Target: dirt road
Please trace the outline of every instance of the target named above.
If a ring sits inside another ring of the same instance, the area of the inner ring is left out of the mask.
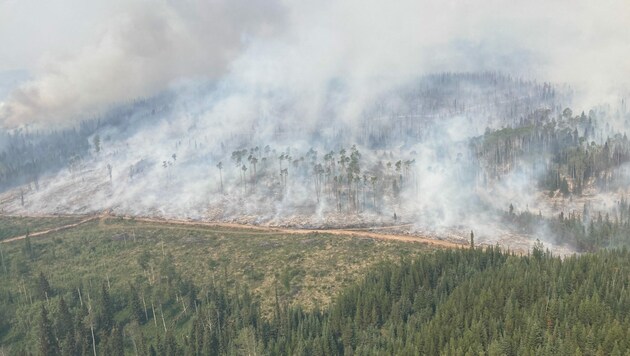
[[[96,219],[100,219],[100,216],[92,216],[78,222],[49,229],[35,232],[29,234],[30,237],[38,237],[46,235],[52,233],[69,229],[83,224]],[[0,241],[3,243],[7,243],[19,240],[25,239],[27,235],[21,235]]]
[[[422,243],[449,248],[456,248],[467,247],[467,245],[445,240],[441,240],[424,236],[394,234],[380,233],[368,230],[395,228],[410,226],[410,224],[370,228],[346,229],[306,229],[258,226],[233,223],[192,221],[184,220],[162,219],[135,217],[135,221],[184,225],[212,227],[218,227],[242,229],[254,230],[269,233],[296,234],[310,234],[315,233],[330,234],[340,236],[358,237],[407,242],[414,243]]]
[[[295,234],[299,235],[317,233],[329,234],[338,236],[342,236],[406,242],[411,243],[420,243],[447,248],[458,248],[467,247],[467,245],[445,240],[441,240],[424,236],[380,233],[372,231],[377,229],[381,230],[391,228],[398,228],[410,226],[410,224],[370,228],[348,229],[306,229],[275,227],[270,227],[249,225],[234,223],[197,221],[170,219],[139,217],[121,217],[125,220],[132,220],[140,222],[165,224],[166,225],[179,225],[228,228],[252,230],[268,234]],[[30,237],[40,237],[52,233],[69,229],[97,219],[116,218],[122,218],[120,217],[105,214],[88,217],[76,223],[40,231],[34,232],[29,234]],[[3,240],[2,243],[8,243],[24,239],[27,235],[23,235]]]

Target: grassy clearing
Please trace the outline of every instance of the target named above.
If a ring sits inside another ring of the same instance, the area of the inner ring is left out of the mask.
[[[10,270],[26,269],[26,275],[34,280],[41,270],[47,275],[52,285],[80,284],[94,287],[108,279],[113,288],[125,288],[130,282],[151,281],[161,260],[170,255],[179,274],[201,285],[209,285],[214,278],[227,281],[231,286],[251,290],[260,301],[265,310],[271,310],[277,292],[280,298],[290,304],[299,304],[307,309],[326,306],[341,288],[361,277],[364,271],[379,262],[414,256],[430,248],[425,245],[351,237],[334,236],[323,233],[301,235],[228,228],[140,222],[110,218],[93,221],[71,229],[31,239],[36,258],[24,264],[23,257],[24,241],[18,241],[3,245],[5,261]]]
[[[100,218],[69,229],[27,239],[0,244],[1,260],[0,272],[0,350],[33,350],[38,343],[38,325],[41,306],[48,307],[52,315],[56,315],[60,297],[69,302],[73,311],[79,310],[79,290],[88,308],[94,307],[94,313],[84,318],[86,325],[93,323],[98,314],[102,285],[106,284],[116,306],[115,320],[126,325],[125,330],[136,337],[143,334],[150,338],[163,332],[160,322],[162,311],[169,330],[173,330],[177,338],[182,339],[191,326],[193,313],[187,312],[180,297],[187,293],[178,280],[189,280],[199,287],[198,296],[207,304],[207,292],[214,288],[226,289],[234,296],[246,291],[261,305],[263,316],[272,317],[277,298],[282,305],[298,305],[307,310],[317,307],[324,310],[344,287],[358,280],[371,268],[381,262],[411,258],[435,248],[426,244],[335,235],[323,233],[295,234],[261,230],[148,222],[115,218]],[[143,325],[130,324],[130,312],[123,296],[128,294],[131,286],[135,286],[146,303],[152,320]],[[54,222],[45,217],[43,221],[32,220],[32,232],[74,222],[62,219]],[[47,278],[53,292],[51,298],[42,294],[40,272]],[[130,351],[133,347],[127,337],[125,347]],[[151,312],[154,302],[157,314]]]

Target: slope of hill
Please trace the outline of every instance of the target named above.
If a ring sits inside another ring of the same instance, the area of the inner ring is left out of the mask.
[[[425,245],[314,233],[297,235],[184,224],[177,225],[104,218],[43,237],[1,244],[0,299],[0,350],[6,354],[141,354],[286,354],[309,355],[389,354],[525,354],[601,354],[622,355],[628,348],[630,315],[626,290],[630,268],[627,249],[563,258],[553,257],[540,243],[526,256],[516,256],[492,247],[435,251]]]

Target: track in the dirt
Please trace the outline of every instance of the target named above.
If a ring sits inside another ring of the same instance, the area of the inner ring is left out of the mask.
[[[306,229],[275,227],[267,227],[233,223],[193,221],[170,219],[164,219],[141,217],[123,217],[124,220],[132,220],[140,222],[155,223],[171,225],[201,226],[210,228],[214,227],[253,230],[259,233],[270,234],[305,234],[320,233],[341,236],[365,238],[413,243],[422,243],[447,248],[457,248],[468,247],[466,245],[444,240],[440,240],[429,237],[422,236],[380,233],[372,231],[377,229],[381,230],[391,228],[398,228],[410,226],[410,224],[370,228],[348,229]],[[109,218],[122,218],[117,216],[105,215],[94,215],[75,223],[40,231],[34,232],[29,234],[30,237],[40,237],[53,233],[73,228],[93,220]],[[25,239],[27,235],[22,235],[3,240],[2,243],[8,243],[20,240]]]
[[[37,231],[32,233],[27,234],[30,237],[38,237],[43,236],[48,234],[65,230],[73,228],[88,222],[99,218],[99,216],[92,216],[78,222],[49,229]],[[21,235],[0,241],[3,243],[7,243],[19,240],[25,239],[27,235]]]

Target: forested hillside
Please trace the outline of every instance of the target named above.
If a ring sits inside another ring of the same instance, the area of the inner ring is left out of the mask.
[[[630,144],[625,130],[613,129],[608,123],[614,113],[604,111],[598,112],[592,110],[587,116],[584,112],[574,115],[570,108],[566,108],[560,115],[555,116],[546,110],[538,111],[522,119],[517,125],[497,130],[488,130],[484,135],[472,140],[473,149],[483,173],[483,181],[487,184],[517,170],[536,179],[540,188],[551,193],[559,192],[566,196],[570,194],[581,195],[586,191],[596,187],[599,192],[614,191],[625,183],[626,176],[624,166],[630,159]]]
[[[105,136],[100,138],[99,132],[106,127],[116,127],[119,140],[132,132],[131,128],[139,122],[145,121],[149,118],[161,115],[168,111],[172,99],[167,93],[155,97],[117,106],[100,115],[88,118],[75,125],[55,128],[31,128],[27,126],[9,130],[5,130],[0,127],[0,191],[19,185],[28,185],[28,190],[38,190],[40,178],[56,173],[63,169],[74,171],[80,171],[93,154],[98,154],[101,148],[101,143],[113,138]]]
[[[132,283],[114,286],[107,277],[97,285],[84,285],[72,278],[51,283],[45,273],[34,274],[9,288],[3,287],[0,330],[5,350],[10,354],[74,355],[94,353],[112,355],[132,354],[147,355],[271,354],[311,355],[394,354],[400,355],[435,354],[457,355],[486,353],[490,355],[539,355],[543,354],[624,355],[630,347],[630,295],[626,292],[630,281],[630,254],[627,249],[606,251],[561,259],[553,256],[538,243],[529,255],[519,256],[492,247],[430,252],[419,256],[379,264],[358,281],[346,287],[328,307],[304,310],[300,305],[289,305],[279,295],[282,285],[276,285],[275,300],[268,312],[264,312],[257,297],[245,286],[230,283],[221,272],[198,284],[184,277],[169,257],[156,257],[158,280],[136,277]]]
[[[564,355],[630,356],[630,61],[629,0],[602,3],[591,0],[531,1],[335,0],[159,0],[0,0],[0,356],[185,356],[220,355],[387,356],[391,355],[514,356]]]
[[[131,219],[106,218],[93,219],[69,229],[0,244],[0,353],[14,354],[23,347],[37,355],[38,325],[42,304],[46,307],[52,320],[62,296],[74,314],[82,302],[91,312],[83,323],[97,325],[95,319],[104,282],[115,306],[114,321],[125,325],[125,345],[141,333],[152,339],[156,336],[155,323],[163,333],[165,327],[179,337],[192,323],[191,306],[182,303],[192,291],[197,294],[198,304],[216,285],[231,291],[248,292],[266,319],[272,314],[277,300],[283,305],[311,310],[317,305],[323,308],[329,305],[333,297],[348,284],[356,281],[371,267],[380,262],[416,256],[430,248],[424,244],[336,235],[326,233],[292,234],[277,231],[203,225],[142,222]],[[75,223],[77,218],[24,218],[0,216],[0,229],[4,234],[0,239]],[[130,322],[128,311],[129,295],[133,286],[150,318],[153,304],[158,318],[138,326]],[[96,341],[100,340],[99,331],[95,330]],[[166,321],[160,320],[162,311]]]
[[[404,224],[410,233],[425,232],[464,236],[472,229],[485,232],[478,237],[491,244],[525,231],[530,242],[540,238],[553,244],[568,244],[568,249],[592,251],[592,243],[579,236],[566,237],[555,227],[543,233],[535,229],[519,228],[503,219],[503,211],[512,204],[515,213],[542,215],[545,220],[579,215],[584,229],[600,215],[615,220],[615,204],[626,198],[630,142],[627,138],[628,114],[623,101],[617,106],[599,106],[585,112],[570,109],[571,88],[518,79],[498,73],[484,72],[476,73],[444,73],[417,77],[380,94],[350,119],[339,110],[347,103],[345,82],[334,82],[326,89],[325,108],[305,115],[289,94],[271,91],[233,115],[225,106],[226,95],[243,99],[228,86],[224,92],[209,84],[169,91],[157,96],[116,107],[75,127],[50,131],[24,128],[5,133],[0,148],[0,203],[0,212],[16,215],[25,214],[93,213],[110,210],[118,214],[224,221],[281,226],[312,227],[386,226]],[[614,245],[625,245],[626,239],[619,234]],[[230,120],[240,120],[238,125],[229,125]]]

